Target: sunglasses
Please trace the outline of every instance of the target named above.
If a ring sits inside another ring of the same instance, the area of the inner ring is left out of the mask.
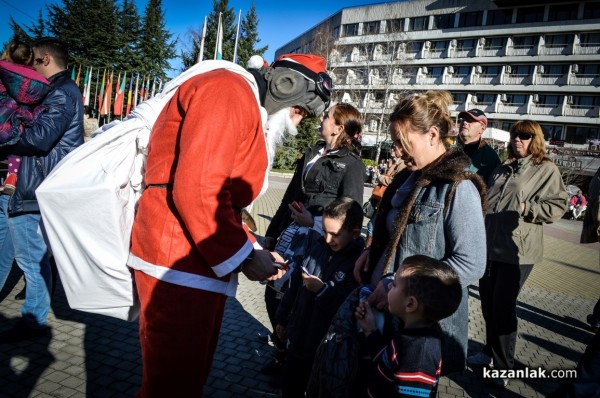
[[[531,133],[523,132],[512,132],[510,136],[512,140],[515,140],[517,137],[522,141],[530,140],[531,139],[533,135]]]

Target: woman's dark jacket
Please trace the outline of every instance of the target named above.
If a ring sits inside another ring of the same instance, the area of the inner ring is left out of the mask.
[[[293,177],[285,193],[278,209],[270,223],[265,235],[267,237],[278,238],[283,231],[291,223],[291,210],[287,207],[291,202],[296,201],[302,202],[307,209],[314,215],[321,215],[324,207],[336,199],[342,197],[349,197],[362,204],[363,200],[365,168],[363,163],[359,156],[355,154],[347,148],[342,148],[319,158],[311,167],[305,178],[303,178],[303,173],[308,162],[314,158],[325,145],[322,141],[307,149],[302,158],[297,161]]]

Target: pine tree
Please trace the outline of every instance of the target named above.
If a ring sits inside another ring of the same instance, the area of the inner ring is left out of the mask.
[[[144,73],[148,73],[154,76],[166,77],[165,71],[171,69],[170,65],[168,60],[176,57],[176,40],[171,41],[172,34],[166,28],[164,13],[162,9],[162,0],[149,0],[146,7],[142,23],[140,38],[140,51],[142,58],[142,63],[141,68]]]
[[[140,45],[139,39],[141,30],[140,19],[137,8],[133,0],[124,0],[121,8],[118,12],[117,28],[118,54],[117,69],[129,72],[140,71],[142,66],[142,61],[139,49]]]
[[[38,17],[37,22],[33,24],[25,27],[28,31],[30,36],[35,40],[46,36],[46,22],[43,16],[41,8],[38,12]]]
[[[259,20],[256,12],[256,8],[253,3],[250,9],[243,18],[241,24],[241,31],[238,46],[238,64],[245,66],[249,58],[253,55],[263,55],[268,48],[268,46],[257,48],[255,47],[261,40],[258,36],[258,29],[257,31]]]
[[[118,42],[115,38],[117,34],[117,9],[115,0],[63,0],[63,6],[52,5],[48,6],[50,24],[49,31],[55,36],[67,43],[71,58],[75,64],[112,68],[116,66]]]

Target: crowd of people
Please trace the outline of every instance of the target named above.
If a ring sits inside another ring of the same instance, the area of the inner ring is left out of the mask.
[[[276,354],[263,370],[286,397],[316,396],[403,396],[407,394],[435,397],[440,377],[466,370],[466,365],[514,369],[517,332],[516,300],[531,270],[543,257],[543,224],[557,221],[569,208],[576,219],[585,214],[584,226],[598,231],[598,197],[588,202],[580,190],[570,201],[558,168],[547,156],[541,125],[528,119],[512,124],[506,162],[481,136],[489,121],[479,108],[460,112],[456,126],[448,111],[453,99],[447,91],[401,95],[388,119],[393,158],[367,170],[361,158],[362,114],[348,103],[330,103],[332,84],[323,57],[307,54],[285,54],[270,65],[249,66],[247,77],[226,64],[190,78],[177,89],[156,120],[149,144],[144,177],[146,187],[138,203],[131,236],[131,250],[127,265],[132,269],[141,306],[139,329],[143,366],[139,397],[201,396],[212,363],[228,296],[235,296],[239,273],[253,281],[266,281],[264,298],[272,329],[269,339],[276,347]],[[83,105],[80,91],[67,74],[68,50],[61,41],[46,37],[30,45],[12,42],[0,62],[0,153],[11,165],[0,194],[0,288],[4,283],[14,261],[25,272],[26,292],[20,321],[0,334],[0,345],[47,335],[52,283],[51,261],[35,191],[60,160],[88,139],[98,125],[93,111]],[[278,145],[308,117],[320,117],[319,142],[304,153],[262,241],[250,232],[242,215],[267,187],[267,173]],[[468,357],[468,287],[478,282],[487,337],[482,351]],[[345,367],[354,371],[333,380],[313,370],[318,366],[328,366],[341,351],[357,363]],[[332,341],[327,337],[345,321],[347,339]],[[24,102],[12,88],[21,84],[34,87]],[[375,188],[367,206],[362,202],[366,177]],[[370,219],[366,240],[361,235],[364,215]],[[492,379],[497,386],[507,386],[508,378]],[[595,311],[589,321],[598,323],[599,316]]]

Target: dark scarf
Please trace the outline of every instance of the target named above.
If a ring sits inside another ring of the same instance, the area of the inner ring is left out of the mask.
[[[445,200],[445,211],[447,211],[454,196],[457,185],[464,180],[471,180],[480,194],[483,213],[486,213],[486,188],[481,177],[469,170],[470,159],[460,149],[452,148],[432,163],[421,170],[408,197],[396,216],[392,236],[388,233],[386,223],[388,212],[392,209],[391,200],[397,190],[412,172],[406,169],[397,174],[386,190],[379,206],[376,217],[372,244],[369,257],[369,270],[374,270],[381,256],[386,255],[384,270],[388,269],[392,261],[392,257],[395,250],[389,250],[383,253],[391,240],[390,248],[397,248],[408,222],[409,216],[421,189],[426,187],[433,183],[443,182],[453,184]]]

